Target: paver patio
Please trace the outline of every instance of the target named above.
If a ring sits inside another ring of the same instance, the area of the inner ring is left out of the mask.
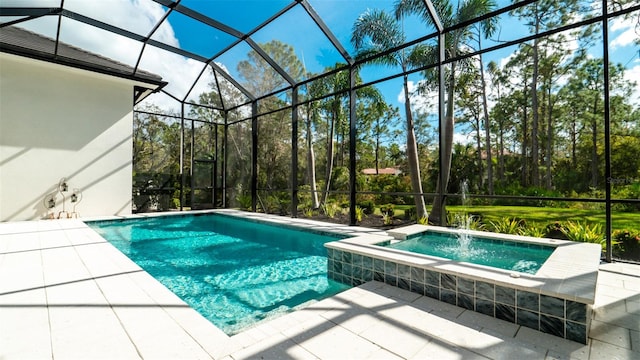
[[[200,358],[231,359],[261,358],[270,359],[293,358],[346,359],[565,359],[640,359],[640,266],[621,263],[601,264],[589,344],[583,345],[489,317],[377,282],[371,282],[349,290],[290,314],[260,324],[235,336],[228,337],[79,220],[0,223],[0,359],[29,359],[160,358],[181,359]]]

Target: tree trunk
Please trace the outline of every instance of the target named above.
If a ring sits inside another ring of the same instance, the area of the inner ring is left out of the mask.
[[[499,123],[499,161],[498,159],[499,167],[499,171],[498,178],[499,176],[500,181],[504,181],[505,168],[504,153],[504,130],[503,121],[502,119]]]
[[[539,147],[538,138],[539,116],[539,112],[537,88],[538,80],[539,66],[538,39],[534,40],[532,58],[533,56],[533,72],[531,86],[531,101],[532,113],[531,136],[532,148],[531,146],[532,158],[531,168],[532,174],[532,186],[539,186]],[[539,20],[536,18],[535,33],[538,34],[539,28]]]
[[[521,186],[525,187],[528,186],[528,165],[527,146],[528,140],[527,133],[528,135],[527,112],[527,102],[526,79],[525,81],[525,86],[523,108],[522,131],[523,138],[521,152],[522,160]]]
[[[550,83],[548,88],[547,125],[547,133],[546,156],[546,185],[547,190],[552,190],[552,162],[553,140],[553,104],[551,90],[551,85]]]
[[[476,129],[476,142],[478,162],[478,186],[481,190],[483,187],[483,182],[484,174],[482,154],[482,139],[481,132],[480,127],[481,129],[480,123],[481,123],[479,114],[476,114],[475,119],[476,125],[475,123]]]
[[[486,162],[487,172],[487,189],[489,194],[493,196],[494,190],[493,178],[493,174],[492,151],[491,142],[488,105],[486,89],[486,84],[483,65],[482,54],[479,55],[481,81],[483,113],[484,117],[485,137]]]
[[[403,86],[404,90],[407,133],[407,153],[409,170],[412,187],[412,191],[414,192],[414,201],[416,208],[416,214],[418,219],[425,217],[427,213],[424,198],[422,194],[422,188],[419,163],[415,133],[410,103],[410,99],[408,85],[408,78],[406,74],[403,78]]]
[[[440,153],[445,155],[441,160],[441,168],[442,174],[438,177],[436,189],[436,195],[434,199],[431,212],[429,215],[429,223],[440,225],[441,224],[446,225],[446,196],[441,196],[446,193],[450,176],[453,142],[454,120],[454,95],[455,73],[455,62],[451,62],[451,68],[450,81],[447,93],[447,103],[445,119],[444,136],[444,144],[440,144],[445,148]]]
[[[311,124],[312,120],[310,117],[315,115],[315,111],[313,111],[313,115],[311,109],[310,111],[311,105],[307,109],[306,133],[307,149],[308,175],[311,193],[312,209],[316,209],[319,208],[319,204],[316,181],[315,159],[315,155],[313,147],[313,137]]]
[[[375,144],[375,172],[377,176],[379,173],[379,161],[380,141],[380,130],[379,132],[380,126],[380,120],[379,117],[376,121]]]
[[[330,125],[327,136],[327,163],[325,177],[325,189],[322,196],[321,203],[326,205],[328,195],[330,188],[333,167],[334,161],[334,142],[335,126],[337,115],[335,108],[331,115]]]
[[[597,124],[596,117],[598,105],[598,96],[595,96],[593,108],[592,133],[592,144],[591,167],[591,187],[598,187],[598,157],[597,150],[598,146],[597,135]]]

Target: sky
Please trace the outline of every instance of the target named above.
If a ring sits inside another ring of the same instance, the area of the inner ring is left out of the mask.
[[[250,35],[259,44],[275,39],[293,45],[298,57],[303,60],[308,71],[319,73],[326,67],[345,61],[301,6],[295,6],[279,19]],[[150,0],[64,0],[64,7],[69,10],[121,28],[146,37],[168,9]],[[153,46],[146,46],[140,61],[140,68],[161,75],[169,84],[165,89],[178,98],[192,99],[207,89],[212,78],[207,71],[203,73],[204,63],[165,51]],[[168,19],[151,35],[153,40],[195,53],[208,59],[226,48],[235,40],[233,36],[205,25],[177,12],[172,12]],[[183,0],[181,4],[207,15],[243,33],[249,32],[276,12],[290,4],[292,0]],[[95,28],[63,16],[60,31],[60,39],[65,42],[133,66],[137,61],[143,45],[139,42]],[[369,9],[383,9],[391,12],[394,0],[309,0],[312,6],[345,49],[353,56],[354,50],[350,43],[351,29],[356,18]],[[610,24],[610,61],[624,64],[627,69],[626,78],[640,82],[640,51],[632,41],[639,36],[635,31],[636,19],[615,19]],[[486,45],[514,39],[526,33],[526,29],[519,20],[504,15],[501,19],[498,30],[492,38],[483,40]],[[215,60],[234,76],[238,76],[236,66],[239,61],[245,59],[250,47],[242,43]],[[50,16],[23,22],[20,26],[50,37],[55,37],[58,17]],[[401,108],[403,102],[401,78],[378,84],[388,102]],[[403,26],[408,41],[416,39],[431,31],[432,27],[414,17],[404,20]],[[58,7],[61,0],[2,0],[2,6]],[[364,81],[370,81],[394,73],[398,70],[378,66],[363,68],[361,74]],[[495,61],[499,64],[505,64],[514,49],[509,48],[484,54],[484,62]],[[178,103],[162,96],[155,96],[152,100],[165,109],[179,109]],[[429,105],[433,100],[414,96],[414,108],[435,111]],[[410,75],[411,88],[421,79],[419,74]],[[465,142],[464,129],[459,129],[456,139]],[[601,56],[601,48],[591,49],[592,56]],[[634,93],[635,101],[640,103],[640,90]],[[498,6],[508,5],[509,1],[497,0]],[[2,22],[14,19],[3,18]]]

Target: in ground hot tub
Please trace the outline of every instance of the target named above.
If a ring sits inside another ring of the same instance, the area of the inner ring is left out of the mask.
[[[369,235],[350,238],[324,244],[328,251],[328,276],[335,280],[355,286],[373,280],[382,282],[464,308],[581,343],[587,342],[601,252],[600,245],[465,230],[465,235],[480,238],[484,241],[505,242],[516,248],[553,248],[549,256],[537,270],[527,272],[517,269],[502,269],[484,264],[476,264],[462,260],[453,260],[440,256],[427,255],[395,248],[397,243],[428,233],[446,236],[458,236],[461,230],[419,225],[413,225],[386,232],[389,236]]]

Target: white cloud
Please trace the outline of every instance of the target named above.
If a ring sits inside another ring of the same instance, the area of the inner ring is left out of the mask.
[[[413,81],[408,81],[408,87],[410,94],[411,108],[414,113],[430,114],[437,113],[437,105],[438,97],[437,92],[429,90],[427,93],[419,93],[417,92],[420,81],[417,83]],[[397,96],[397,101],[401,104],[405,104],[405,99],[404,90],[405,89],[401,88]]]
[[[475,140],[472,134],[466,134],[458,132],[457,131],[454,135],[453,140],[454,144],[458,143],[464,145],[466,145],[474,142]]]
[[[637,65],[630,68],[625,69],[624,77],[626,81],[631,82],[635,82],[635,86],[633,91],[629,99],[628,99],[631,104],[640,105],[640,60],[636,60]]]
[[[611,29],[612,33],[619,33],[610,43],[611,48],[615,49],[620,47],[624,47],[633,44],[633,41],[637,39],[638,35],[635,28],[636,22],[635,18],[629,18],[625,19],[622,17],[617,17],[612,21],[610,29]]]
[[[96,1],[76,0],[65,0],[65,8],[69,10],[127,30],[146,37],[157,22],[165,15],[163,6],[151,1],[129,0]],[[143,43],[98,29],[78,21],[63,17],[60,35],[60,41],[135,67]],[[170,84],[165,89],[174,96],[183,99],[204,67],[204,63],[178,55],[147,45],[141,60],[140,69],[159,75]],[[54,37],[58,17],[51,16],[21,23],[20,26],[48,37]],[[179,42],[170,23],[165,23],[153,34],[153,39],[178,48]],[[180,111],[179,104],[165,96],[158,96],[158,106],[167,111]],[[201,75],[205,78],[197,82],[191,94],[198,94],[206,90],[212,78],[210,71],[206,71]],[[197,97],[190,94],[189,99]]]

